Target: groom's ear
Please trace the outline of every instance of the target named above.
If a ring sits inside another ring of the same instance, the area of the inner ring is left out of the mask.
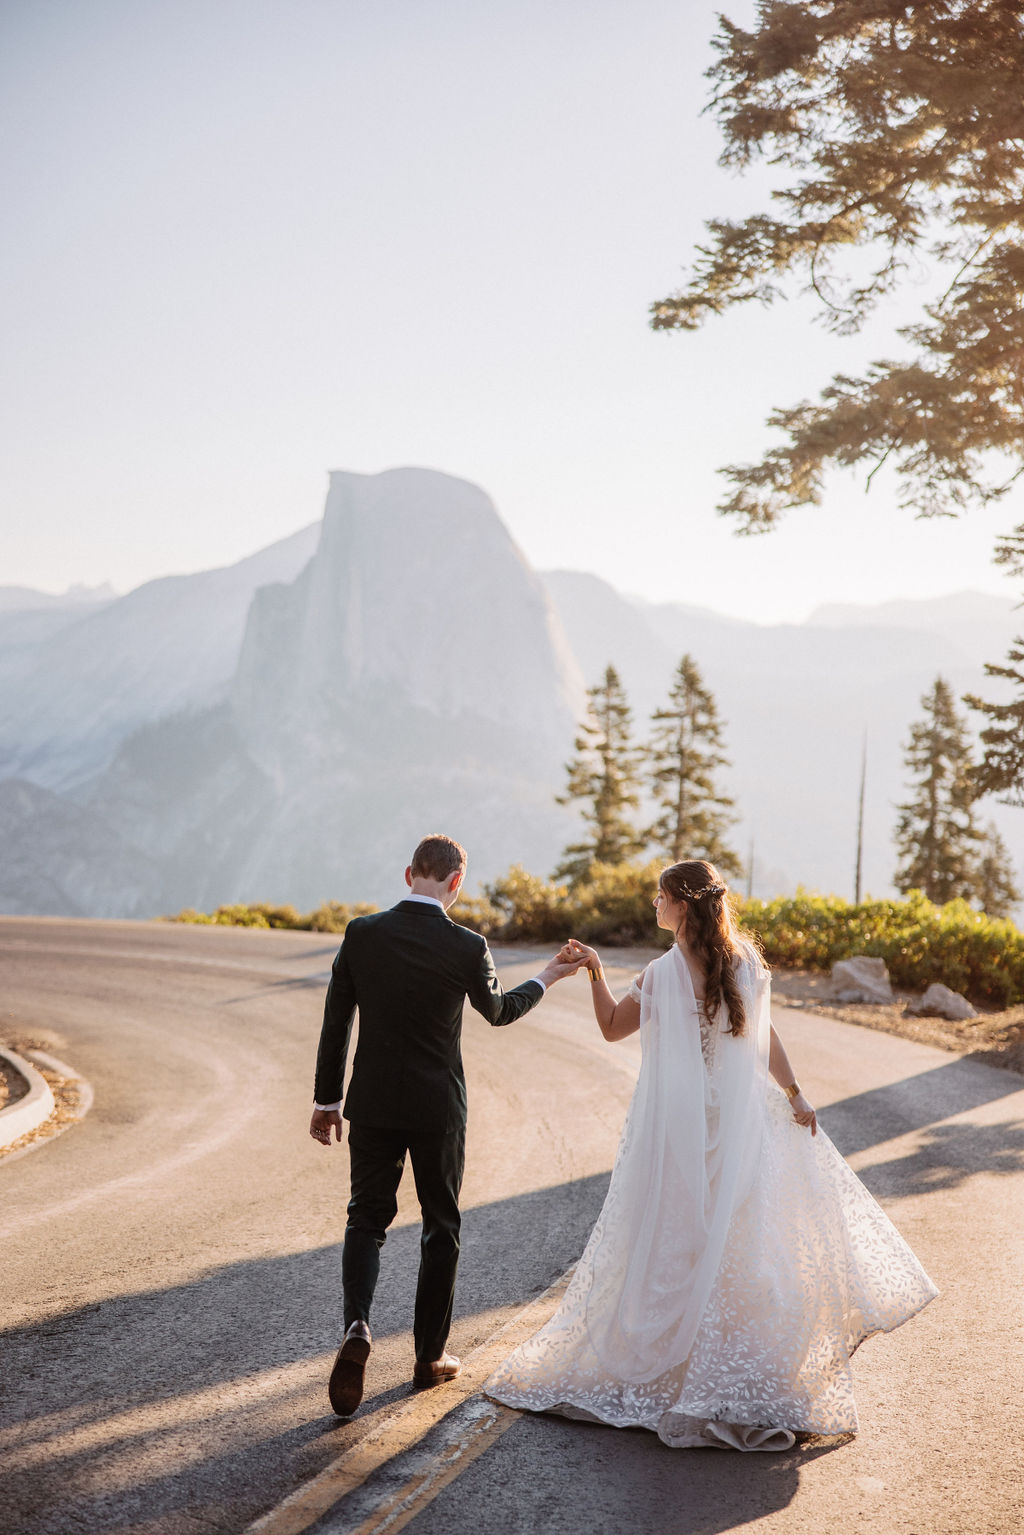
[[[457,870],[450,876],[448,884],[448,891],[453,892],[458,890],[462,883],[465,875],[465,870]]]
[[[405,882],[411,889],[412,881],[412,871],[411,866],[407,866],[405,870]]]

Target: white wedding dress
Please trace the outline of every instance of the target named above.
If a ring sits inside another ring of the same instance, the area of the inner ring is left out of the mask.
[[[820,1127],[815,1137],[794,1121],[788,1100],[767,1075],[770,1034],[769,977],[753,949],[745,947],[736,970],[748,1016],[744,1034],[732,1036],[725,1007],[710,1025],[697,1006],[687,964],[676,946],[646,968],[640,991],[642,1062],[604,1206],[558,1310],[548,1323],[499,1367],[484,1389],[507,1406],[651,1429],[670,1447],[790,1448],[798,1431],[832,1436],[858,1429],[849,1357],[867,1336],[899,1327],[938,1293],[912,1252]]]

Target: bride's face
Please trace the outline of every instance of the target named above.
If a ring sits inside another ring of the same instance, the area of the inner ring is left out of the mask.
[[[656,911],[657,925],[674,933],[678,931],[685,915],[686,903],[682,901],[674,901],[660,885],[653,902]]]

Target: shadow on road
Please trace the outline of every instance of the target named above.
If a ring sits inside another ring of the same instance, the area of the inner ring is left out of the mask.
[[[411,1330],[412,1300],[419,1254],[419,1227],[399,1227],[389,1235],[373,1319],[380,1363],[357,1421],[346,1426],[326,1408],[326,1373],[340,1338],[340,1244],[222,1266],[187,1284],[129,1294],[70,1310],[56,1318],[0,1332],[0,1523],[22,1535],[86,1532],[193,1530],[206,1522],[237,1530],[352,1443],[375,1412],[411,1392],[412,1339],[391,1346],[389,1371],[387,1339]],[[522,1306],[576,1259],[607,1191],[607,1174],[467,1210],[453,1344],[471,1348],[492,1330],[495,1308]],[[401,1348],[399,1380],[395,1380],[395,1347]]]
[[[870,1147],[1024,1091],[1024,1079],[1015,1074],[966,1059],[954,1058],[941,1066],[830,1104],[819,1115],[829,1134],[846,1157]]]
[[[853,1436],[810,1439],[787,1452],[739,1454],[723,1450],[670,1450],[648,1430],[613,1430],[551,1415],[526,1415],[415,1519],[410,1528],[417,1535],[451,1535],[451,1531],[473,1529],[509,1535],[620,1535],[656,1531],[660,1535],[716,1535],[748,1527],[773,1512],[787,1507],[797,1494],[802,1470],[815,1458],[843,1448]]]
[[[370,1415],[409,1392],[410,1343],[380,1349],[381,1372],[355,1425],[345,1427],[325,1411],[324,1376],[340,1334],[340,1248],[340,1244],[221,1266],[185,1284],[125,1294],[0,1334],[0,1508],[18,1535],[54,1535],[74,1529],[100,1535],[127,1529],[171,1535],[206,1524],[237,1530],[355,1440]],[[723,1452],[670,1452],[651,1437],[562,1422],[524,1419],[507,1437],[536,1433],[536,1453],[550,1462],[552,1497],[567,1514],[549,1528],[574,1530],[572,1477],[559,1462],[559,1445],[589,1445],[586,1474],[614,1515],[604,1529],[646,1528],[643,1510],[668,1503],[679,1509],[679,1532],[718,1531],[750,1523],[793,1498],[802,1462],[832,1445],[804,1445],[788,1455],[738,1456]],[[822,1122],[846,1154],[924,1131],[912,1154],[868,1168],[867,1181],[882,1196],[947,1190],[975,1172],[1015,1172],[1024,1167],[1024,1124],[947,1124],[950,1117],[1022,1091],[1018,1077],[956,1059],[904,1081],[850,1097],[825,1109]],[[469,1209],[465,1215],[454,1345],[472,1346],[490,1331],[495,1308],[522,1306],[576,1259],[604,1198],[606,1174]],[[373,1325],[379,1343],[409,1331],[419,1229],[402,1226],[389,1237]],[[131,1284],[130,1254],[110,1254]],[[493,1476],[501,1444],[486,1457]],[[530,1528],[507,1517],[496,1528]]]

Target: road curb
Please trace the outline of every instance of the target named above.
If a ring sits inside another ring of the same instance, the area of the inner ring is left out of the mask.
[[[26,1048],[24,1056],[3,1046],[0,1053],[30,1084],[30,1094],[0,1112],[0,1151],[4,1164],[14,1161],[58,1137],[86,1116],[94,1103],[93,1086],[72,1066],[42,1049]],[[49,1085],[26,1057],[74,1087],[77,1097],[72,1115],[66,1115],[64,1121],[51,1127],[16,1150],[7,1153],[6,1148],[45,1126],[48,1119],[64,1105],[58,1103]],[[24,1108],[35,1093],[35,1084],[41,1084],[44,1091],[37,1100],[44,1105],[49,1094],[49,1103],[44,1112],[35,1109],[34,1114],[24,1116],[20,1122],[14,1118],[15,1112]]]
[[[53,1113],[56,1105],[50,1086],[32,1064],[19,1054],[7,1048],[0,1048],[0,1056],[29,1084],[28,1094],[0,1111],[0,1150],[40,1126]]]

